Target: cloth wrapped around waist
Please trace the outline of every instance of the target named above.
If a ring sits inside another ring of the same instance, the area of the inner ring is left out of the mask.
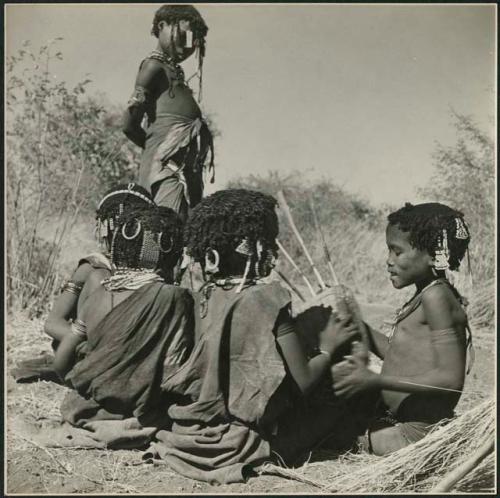
[[[139,183],[150,189],[153,184],[177,173],[167,166],[167,161],[180,150],[187,147],[195,149],[191,156],[187,153],[192,160],[192,164],[179,166],[182,168],[187,165],[194,171],[201,171],[204,166],[208,153],[212,153],[208,168],[212,176],[210,180],[212,183],[214,178],[213,151],[213,141],[211,133],[205,121],[199,117],[193,119],[184,116],[167,113],[161,113],[156,116],[156,120],[147,128],[145,149],[141,161],[139,176]]]

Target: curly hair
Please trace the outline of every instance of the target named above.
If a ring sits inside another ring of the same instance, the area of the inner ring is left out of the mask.
[[[470,232],[465,222],[463,213],[440,203],[426,203],[415,205],[408,203],[403,207],[387,216],[389,224],[396,226],[403,232],[409,232],[409,243],[417,249],[426,251],[434,257],[444,230],[446,230],[449,250],[449,264],[451,270],[458,270],[470,242]],[[457,230],[460,225],[466,231],[466,237],[457,239]]]
[[[165,271],[171,270],[179,260],[183,246],[182,241],[183,225],[181,219],[174,210],[161,206],[133,208],[123,215],[113,233],[113,239],[111,255],[111,259],[117,268],[137,269],[142,268],[159,269]]]
[[[134,183],[120,184],[108,190],[100,201],[96,211],[96,219],[102,221],[112,219],[116,224],[120,217],[128,211],[137,208],[150,206],[154,206],[155,204],[151,197],[150,193],[143,187]]]
[[[187,222],[184,232],[184,238],[187,252],[195,261],[203,263],[206,251],[210,249],[216,249],[222,259],[233,254],[243,239],[247,240],[251,247],[254,247],[259,240],[265,248],[273,251],[277,251],[276,238],[279,231],[277,215],[275,209],[277,202],[273,197],[256,191],[241,189],[227,189],[215,193],[203,199],[193,210]]]
[[[181,20],[185,20],[190,22],[191,30],[196,37],[203,38],[207,35],[208,28],[205,22],[196,8],[191,5],[180,5],[163,5],[156,11],[154,16],[151,34],[158,38],[159,34],[159,23],[163,21],[170,25]]]

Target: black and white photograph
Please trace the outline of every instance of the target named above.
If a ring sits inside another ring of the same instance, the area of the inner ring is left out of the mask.
[[[4,495],[312,495],[497,494],[497,3],[76,3],[6,2],[4,14]]]

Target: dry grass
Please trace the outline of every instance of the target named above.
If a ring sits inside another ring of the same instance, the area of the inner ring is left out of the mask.
[[[493,398],[489,398],[445,425],[436,426],[425,438],[384,458],[361,454],[348,454],[337,457],[333,465],[331,459],[307,464],[298,469],[288,469],[268,464],[262,469],[262,473],[270,473],[305,482],[327,492],[342,493],[395,493],[407,491],[418,492],[428,492],[442,480],[444,476],[459,466],[487,441],[493,440],[495,436],[495,403]],[[456,490],[471,489],[489,492],[494,492],[495,459],[492,453],[482,464],[457,484]]]
[[[111,451],[64,448],[42,448],[35,443],[33,435],[48,425],[56,424],[60,418],[59,407],[66,392],[65,387],[48,382],[39,382],[31,384],[16,384],[9,375],[7,381],[7,492],[12,493],[33,493],[40,494],[67,493],[126,494],[149,493],[202,493],[206,494],[225,493],[241,493],[276,494],[337,492],[344,488],[333,488],[336,478],[342,478],[344,487],[351,482],[363,482],[361,478],[367,479],[367,469],[390,469],[398,463],[395,458],[357,457],[352,455],[342,457],[320,450],[313,453],[309,463],[297,469],[281,469],[280,475],[261,475],[244,483],[216,487],[179,476],[164,465],[142,463],[139,452],[130,450]],[[485,400],[492,395],[494,384],[492,334],[490,330],[476,333],[477,361],[473,372],[467,380],[466,391],[459,406],[460,413],[470,409],[485,421],[491,412],[483,409]],[[7,325],[7,371],[17,362],[50,350],[50,342],[42,329],[43,319],[31,320],[22,314],[9,318]],[[491,489],[491,459],[482,463],[468,479],[460,483],[460,489],[467,492]],[[440,473],[426,483],[416,484],[410,479],[400,487],[408,492],[426,490]],[[412,468],[422,463],[417,445],[408,450]],[[434,447],[430,439],[420,443],[422,455],[432,456]],[[376,480],[365,482],[367,492],[375,492],[382,487]],[[479,441],[473,441],[462,446],[463,452],[470,451]],[[450,438],[453,448],[459,442]],[[442,439],[440,445],[446,447]]]

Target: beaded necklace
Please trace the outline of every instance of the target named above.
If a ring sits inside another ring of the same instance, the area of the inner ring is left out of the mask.
[[[174,70],[176,79],[184,83],[185,78],[185,74],[181,66],[176,62],[167,54],[158,50],[154,50],[150,53],[149,58],[156,60],[163,63],[167,65]]]
[[[398,323],[400,322],[412,313],[419,306],[421,301],[421,297],[424,291],[435,285],[443,283],[447,283],[447,280],[443,278],[439,278],[434,280],[415,294],[413,297],[400,308],[397,310],[388,339],[389,343],[391,343],[397,328]]]
[[[243,285],[255,285],[259,283],[260,279],[256,278],[248,278],[244,279],[241,277],[225,277],[227,278],[213,280],[215,281],[208,282],[200,289],[200,293],[202,297],[200,301],[200,315],[202,319],[207,315],[208,309],[208,301],[210,297],[213,290],[217,287],[221,288],[224,290],[232,290],[235,286],[243,283]]]
[[[131,291],[136,290],[147,284],[155,282],[164,282],[163,278],[152,270],[138,269],[119,269],[111,276],[101,281],[101,283],[106,291],[111,292]]]

